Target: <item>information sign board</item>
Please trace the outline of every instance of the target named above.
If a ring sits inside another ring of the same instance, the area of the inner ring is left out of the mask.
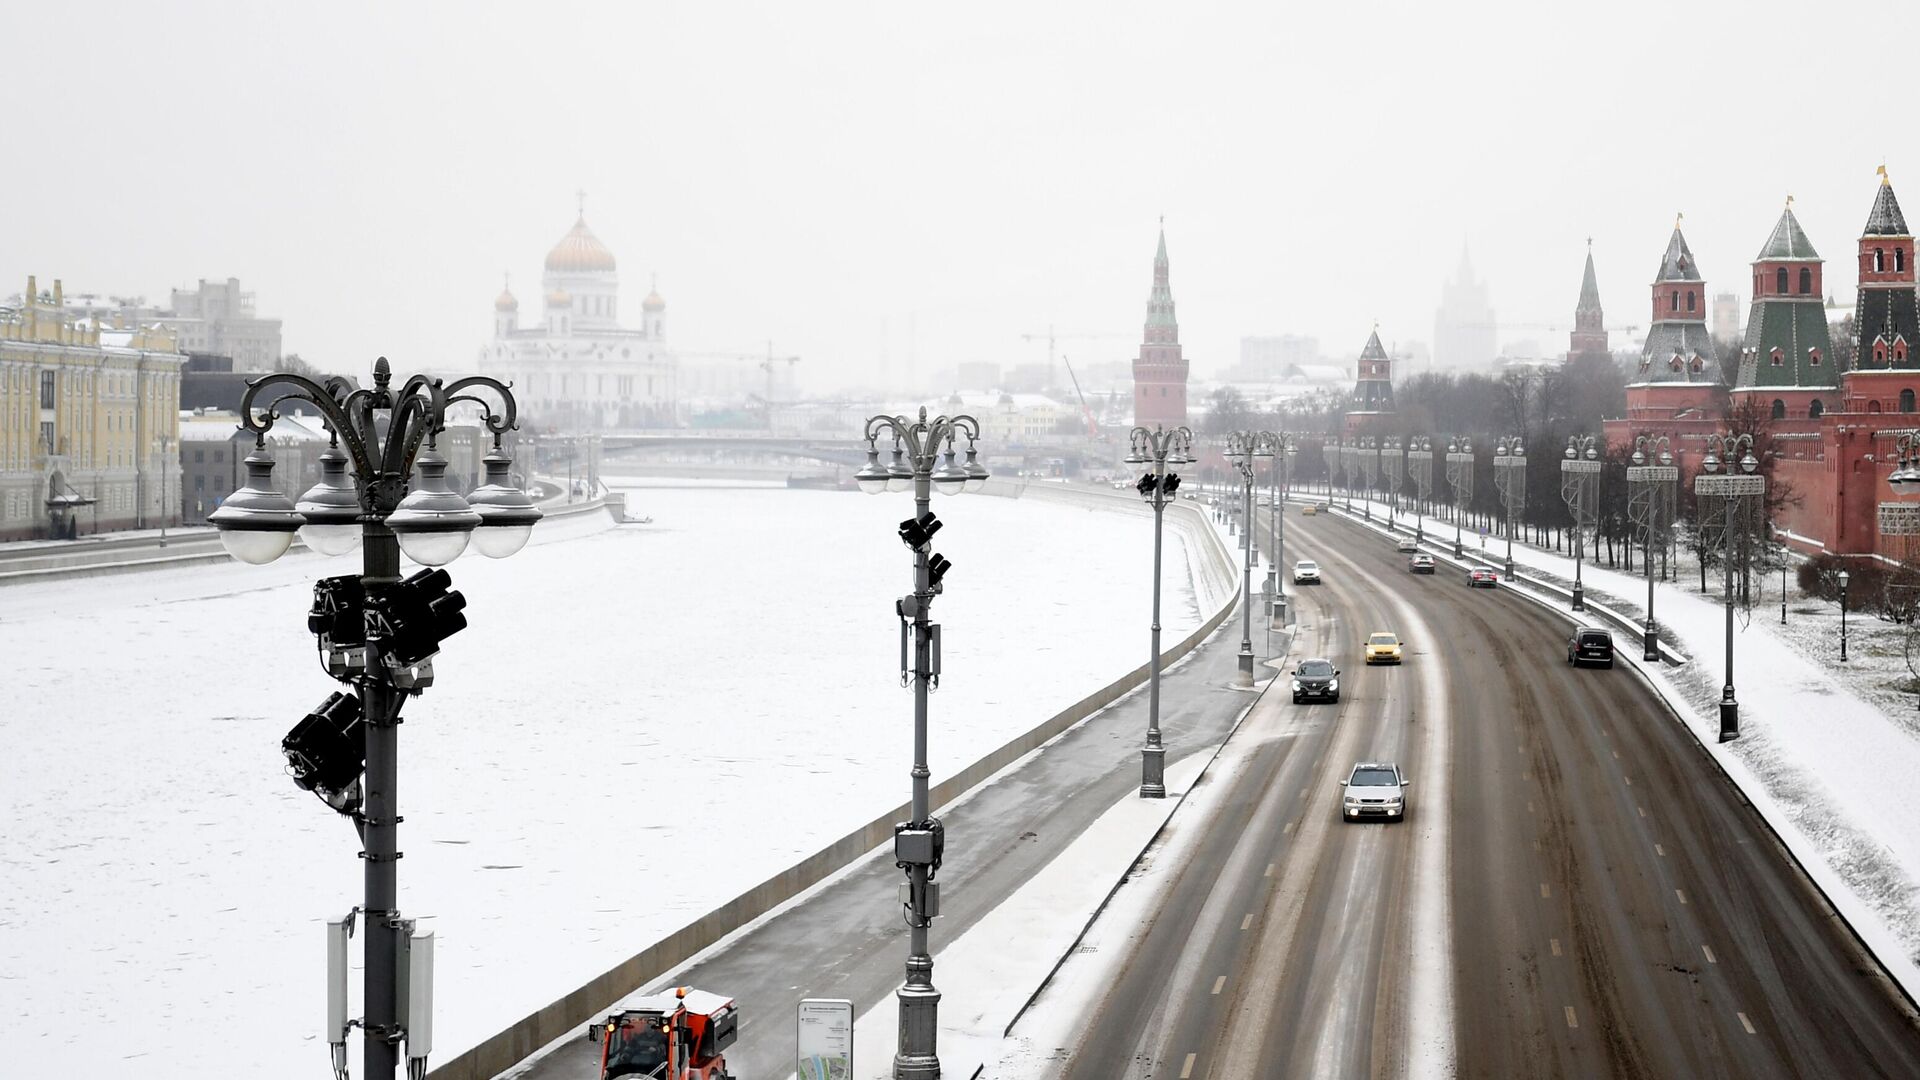
[[[852,1001],[840,999],[802,999],[797,1006],[797,1051],[796,1080],[853,1080],[854,1017]]]

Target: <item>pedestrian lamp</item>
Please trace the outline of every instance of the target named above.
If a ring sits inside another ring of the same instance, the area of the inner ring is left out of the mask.
[[[246,461],[248,482],[209,517],[228,552],[241,561],[263,565],[287,552],[297,531],[315,553],[340,556],[361,548],[362,572],[319,580],[307,624],[319,643],[324,671],[347,686],[301,720],[281,742],[294,781],[355,822],[363,847],[365,934],[363,1041],[365,1078],[392,1078],[405,1041],[410,1074],[425,1074],[430,1029],[427,1017],[404,1020],[411,976],[400,964],[414,921],[400,917],[398,898],[397,730],[403,703],[433,685],[432,659],[445,639],[465,628],[464,601],[445,570],[432,568],[401,579],[401,552],[431,568],[453,561],[471,543],[484,555],[500,559],[523,547],[541,512],[508,481],[511,462],[501,451],[501,437],[516,426],[516,404],[507,384],[481,376],[451,382],[415,375],[396,388],[385,357],[376,361],[371,389],[335,377],[322,384],[293,373],[274,373],[250,382],[242,398],[240,427],[256,436]],[[294,503],[274,487],[266,437],[289,398],[317,408],[331,434],[318,483]],[[449,488],[435,441],[451,409],[464,402],[480,406],[494,445],[485,463],[488,483],[467,500]],[[345,1072],[347,1025],[344,1015],[328,1036],[337,1072]],[[329,987],[344,997],[344,984]]]
[[[1843,663],[1848,660],[1847,649],[1847,629],[1848,589],[1849,575],[1847,571],[1841,570],[1838,574],[1838,580],[1840,587],[1841,630],[1840,639],[1840,659]]]

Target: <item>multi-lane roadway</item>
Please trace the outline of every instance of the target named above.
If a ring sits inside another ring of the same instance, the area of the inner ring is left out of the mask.
[[[1228,772],[1151,917],[1132,932],[1131,954],[1081,1032],[1065,1075],[1090,1080],[1130,1077],[1920,1077],[1920,1030],[1912,1008],[1653,690],[1623,662],[1615,670],[1569,669],[1563,659],[1568,620],[1503,590],[1470,590],[1451,568],[1415,578],[1385,539],[1339,516],[1290,517],[1287,556],[1318,560],[1326,584],[1297,590],[1294,659],[1325,655],[1342,669],[1340,703],[1292,705],[1283,682],[1263,697],[1234,738],[1246,766]],[[1397,760],[1413,781],[1405,823],[1342,823],[1338,783],[1356,760]],[[1407,642],[1404,666],[1362,669],[1361,642],[1374,629],[1396,630]]]

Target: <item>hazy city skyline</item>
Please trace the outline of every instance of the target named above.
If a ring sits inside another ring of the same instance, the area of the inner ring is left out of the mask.
[[[13,13],[24,48],[11,61],[13,100],[44,117],[44,147],[0,181],[13,217],[0,263],[0,294],[60,277],[70,289],[160,297],[199,278],[238,277],[284,325],[286,350],[353,372],[382,352],[412,365],[469,368],[485,340],[503,271],[535,315],[541,258],[574,221],[576,190],[586,190],[586,219],[619,259],[624,310],[634,311],[657,275],[676,348],[798,354],[807,391],[896,383],[965,361],[1043,362],[1045,329],[1111,336],[1059,344],[1078,363],[1130,359],[1138,345],[1158,220],[1164,214],[1183,340],[1201,378],[1235,364],[1242,335],[1310,333],[1333,358],[1355,356],[1376,320],[1387,342],[1431,341],[1442,286],[1467,243],[1508,339],[1563,349],[1590,235],[1609,326],[1645,325],[1646,290],[1677,211],[1712,290],[1745,292],[1748,268],[1789,193],[1842,301],[1854,292],[1852,253],[1884,160],[1898,190],[1920,191],[1920,155],[1901,139],[1897,95],[1845,66],[1868,22],[1884,40],[1911,40],[1920,18],[1904,5],[1715,4],[1614,6],[1575,35],[1533,30],[1537,8],[1482,4],[1466,18],[1426,6],[1286,12],[1257,5],[984,5],[963,21],[878,3],[802,9],[779,5],[329,7],[324,14],[221,4],[168,9],[116,4],[81,33],[50,7]],[[139,58],[72,74],[76,48],[93,57]],[[1784,28],[1798,62],[1774,68]]]

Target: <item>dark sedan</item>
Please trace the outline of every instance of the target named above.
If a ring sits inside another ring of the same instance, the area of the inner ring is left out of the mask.
[[[1324,657],[1304,660],[1296,669],[1292,682],[1293,700],[1296,704],[1311,700],[1335,702],[1339,700],[1338,670]]]

